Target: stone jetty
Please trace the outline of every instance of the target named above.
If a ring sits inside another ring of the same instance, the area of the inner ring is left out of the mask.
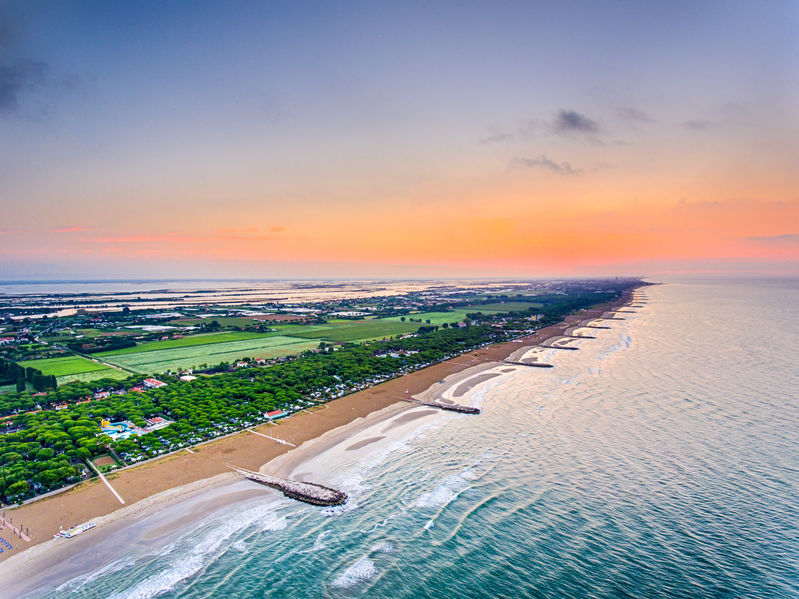
[[[578,347],[568,346],[546,345],[541,345],[539,346],[548,349],[567,350],[571,350],[575,351],[580,349]]]
[[[444,410],[467,414],[480,414],[480,409],[474,407],[457,404],[448,404],[437,402],[429,402],[406,397],[405,400],[425,406]]]
[[[507,359],[503,361],[509,364],[516,365],[533,367],[542,368],[551,368],[554,366],[551,364],[536,362],[528,362],[508,360]]]
[[[320,506],[334,506],[344,504],[347,500],[347,493],[314,483],[303,481],[292,481],[259,473],[229,465],[231,469],[249,479],[280,491],[286,496],[310,504]]]
[[[435,402],[425,403],[424,405],[450,411],[467,414],[480,414],[480,409],[470,406],[466,406],[458,404],[446,404]]]

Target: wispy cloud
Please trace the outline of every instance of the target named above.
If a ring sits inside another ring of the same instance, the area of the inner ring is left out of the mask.
[[[512,141],[517,137],[513,134],[496,131],[484,137],[479,139],[479,143],[482,144],[500,143],[510,141]]]
[[[730,204],[730,202],[722,202],[717,200],[707,201],[690,201],[684,197],[679,200],[676,206],[680,209],[688,209],[711,210],[718,209]]]
[[[520,141],[526,141],[537,137],[555,134],[565,137],[583,137],[595,144],[603,144],[601,137],[605,132],[597,121],[579,112],[572,110],[560,109],[551,119],[530,119],[502,128],[494,126],[488,134],[478,140],[479,144],[493,144]],[[636,117],[642,121],[646,116],[641,112],[634,109],[627,109]]]
[[[141,243],[165,241],[179,241],[191,238],[166,235],[130,235],[128,236],[110,236],[88,237],[81,238],[80,241],[90,243],[109,243],[113,244],[122,243]]]
[[[621,107],[617,109],[617,113],[620,118],[631,123],[640,124],[652,123],[654,120],[651,116],[637,108],[633,107]]]
[[[52,229],[51,232],[56,233],[69,233],[82,232],[89,231],[89,229],[85,227],[81,226],[66,226],[68,227],[63,227]]]
[[[0,64],[0,112],[11,113],[16,112],[19,107],[19,97],[22,92],[39,86],[44,83],[47,71],[47,65],[43,62],[22,59],[12,64]]]
[[[514,158],[511,162],[511,167],[532,168],[537,168],[547,170],[556,174],[567,176],[583,175],[584,170],[575,168],[568,162],[556,162],[552,160],[545,155],[541,155],[536,158],[518,157]]]
[[[714,128],[714,123],[710,121],[698,119],[699,120],[688,120],[683,122],[682,126],[688,129],[695,131],[705,131]]]
[[[558,133],[563,133],[567,134],[574,133],[595,134],[600,131],[600,127],[597,122],[583,114],[573,110],[560,110],[556,115],[553,125],[553,130]]]
[[[765,236],[752,236],[744,238],[749,242],[766,245],[774,245],[778,246],[793,245],[799,245],[799,234],[779,234],[781,235]]]
[[[174,244],[209,243],[229,241],[241,241],[245,242],[260,241],[268,241],[276,239],[276,235],[285,231],[285,227],[274,226],[269,228],[269,233],[265,234],[254,228],[237,229],[233,228],[221,229],[218,233],[204,234],[192,234],[174,233],[131,235],[117,235],[90,237],[81,238],[80,241],[87,243],[110,244],[145,244],[149,243]]]

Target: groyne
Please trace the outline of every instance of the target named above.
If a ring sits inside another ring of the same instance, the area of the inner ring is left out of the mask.
[[[480,409],[470,406],[466,406],[458,404],[444,404],[436,402],[432,402],[430,403],[425,403],[422,405],[438,408],[444,410],[467,414],[480,414]]]
[[[570,350],[575,351],[580,349],[578,347],[566,346],[545,345],[541,345],[538,347],[542,347],[548,349],[566,350]]]
[[[504,362],[509,364],[516,365],[533,367],[542,368],[552,368],[553,366],[552,364],[542,363],[533,363],[518,361],[509,360],[505,359]]]
[[[443,410],[467,414],[480,414],[479,408],[457,404],[447,404],[436,402],[428,402],[411,398],[402,398],[408,401],[413,402],[423,406],[435,408]]]
[[[305,481],[292,481],[259,473],[229,465],[231,469],[251,480],[278,490],[288,497],[317,506],[334,506],[344,504],[347,500],[347,493],[318,484]]]

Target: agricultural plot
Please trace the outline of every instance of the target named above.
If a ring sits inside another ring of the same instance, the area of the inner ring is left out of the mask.
[[[109,378],[117,380],[121,380],[130,376],[128,372],[121,371],[79,356],[70,355],[62,357],[19,362],[23,366],[36,368],[46,375],[54,375],[59,385],[75,381],[87,382],[104,378]]]
[[[143,374],[156,373],[183,368],[197,368],[204,364],[214,365],[224,361],[231,362],[245,357],[258,358],[270,358],[296,354],[318,346],[318,340],[314,341],[301,338],[278,335],[269,336],[259,335],[250,339],[207,344],[118,354],[114,352],[107,352],[101,355],[105,361]]]
[[[324,325],[313,325],[306,327],[286,327],[283,332],[289,333],[293,336],[335,342],[358,342],[395,336],[415,331],[421,326],[417,323],[402,322],[390,319],[367,319],[354,321],[348,320],[330,322]]]
[[[542,303],[532,302],[516,301],[514,302],[499,302],[481,305],[476,305],[469,308],[469,312],[500,312],[523,311],[533,307],[538,308],[542,307]]]
[[[264,324],[255,320],[252,316],[242,317],[213,316],[206,318],[184,318],[170,321],[166,324],[174,326],[193,326],[208,325],[215,320],[221,327],[245,327],[260,324]]]
[[[409,314],[405,316],[406,320],[404,324],[408,324],[407,320],[411,318],[416,320],[421,319],[423,323],[409,323],[415,326],[414,330],[418,329],[419,326],[426,325],[429,318],[431,325],[441,325],[445,323],[452,323],[461,322],[465,320],[467,312],[472,312],[477,311],[470,309],[455,309],[455,310],[443,312],[429,312]],[[386,318],[380,320],[389,321],[400,321],[402,317],[397,316]]]
[[[108,370],[107,366],[79,356],[70,355],[61,357],[23,361],[18,363],[24,367],[32,367],[38,369],[45,375],[53,375],[57,377],[101,370]]]
[[[106,369],[82,373],[60,376],[56,378],[58,385],[76,381],[83,382],[90,382],[102,379],[122,380],[131,376],[131,373],[114,368],[104,368]]]
[[[275,336],[275,334],[262,334],[250,332],[225,332],[191,335],[182,338],[148,342],[132,347],[123,348],[100,353],[96,355],[104,358],[121,355],[160,350],[181,348],[202,345],[256,339],[260,339],[271,336]]]

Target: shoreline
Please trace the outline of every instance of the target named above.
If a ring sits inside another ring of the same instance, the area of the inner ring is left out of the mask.
[[[405,397],[456,404],[476,386],[494,377],[521,367],[501,362],[515,354],[521,356],[545,341],[552,343],[585,321],[603,317],[633,302],[633,290],[617,301],[571,315],[563,321],[518,340],[486,346],[324,404],[310,412],[300,412],[276,424],[265,424],[251,429],[260,435],[245,431],[175,454],[107,476],[109,481],[127,503],[123,507],[102,483],[96,480],[82,483],[67,491],[6,512],[15,522],[30,528],[32,541],[17,544],[7,529],[0,529],[0,536],[6,536],[15,546],[13,553],[0,554],[0,588],[5,587],[34,561],[40,562],[39,572],[93,546],[123,528],[183,502],[188,502],[214,493],[226,485],[232,486],[240,479],[227,468],[227,463],[284,477],[324,476],[325,469],[313,468],[314,459],[349,440],[353,442],[342,451],[352,459],[361,459],[376,447],[385,436],[357,439],[385,422],[384,431],[394,427],[417,427],[422,419],[440,415],[441,411],[405,401]],[[66,528],[89,521],[96,522],[97,528],[74,539],[51,539],[60,526]],[[235,494],[228,497],[223,493],[214,500],[224,504],[236,501]],[[294,448],[263,436],[265,434],[293,444]],[[256,489],[252,496],[264,493]]]

